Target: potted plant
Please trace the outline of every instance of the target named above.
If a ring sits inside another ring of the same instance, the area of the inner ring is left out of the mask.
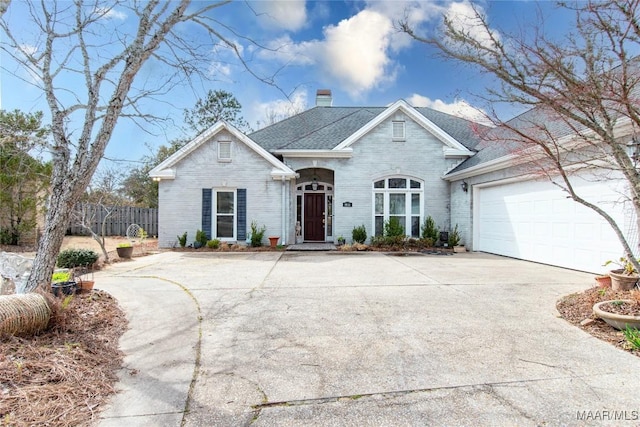
[[[77,286],[76,282],[72,280],[72,274],[70,270],[66,269],[62,269],[57,271],[53,273],[52,278],[52,285],[51,283],[52,293],[56,296],[67,295],[71,295],[75,293]]]
[[[345,243],[345,239],[341,234],[337,239],[337,245],[340,246],[344,245]]]
[[[82,267],[73,271],[78,288],[78,292],[85,293],[89,293],[93,289],[95,282],[94,283],[93,270],[87,267]]]
[[[202,247],[206,247],[208,239],[205,232],[201,230],[197,230],[196,232],[195,239],[193,244],[193,248],[198,249]]]
[[[632,292],[632,299],[610,300],[597,303],[593,307],[594,314],[599,317],[611,326],[619,330],[623,330],[627,328],[633,328],[640,329],[640,294]]]
[[[124,242],[119,244],[118,244],[117,248],[116,248],[118,256],[123,259],[129,259],[132,257],[133,251],[133,245],[129,242]]]
[[[276,248],[279,240],[281,238],[278,236],[269,236],[268,238],[270,242],[270,247],[272,248]]]
[[[612,284],[610,274],[605,274],[607,275],[599,275],[595,276],[596,285],[599,287],[604,288],[611,288]]]
[[[605,262],[604,266],[607,266],[611,264],[615,264],[619,266],[619,269],[611,270],[609,274],[611,278],[612,290],[630,290],[634,288],[640,276],[639,275],[632,263],[628,258],[623,256],[618,260],[609,260]]]
[[[458,230],[458,225],[456,224],[453,230],[449,233],[447,242],[449,247],[452,247],[455,253],[459,253],[466,252],[465,246],[460,244],[461,240],[460,234]]]

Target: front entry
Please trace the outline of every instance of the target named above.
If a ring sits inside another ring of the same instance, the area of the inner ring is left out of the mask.
[[[325,193],[304,193],[304,241],[325,241]]]

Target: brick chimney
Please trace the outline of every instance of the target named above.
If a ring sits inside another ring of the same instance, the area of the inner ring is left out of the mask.
[[[323,107],[331,107],[332,105],[332,95],[331,90],[327,89],[319,89],[317,90],[316,99],[316,106]]]

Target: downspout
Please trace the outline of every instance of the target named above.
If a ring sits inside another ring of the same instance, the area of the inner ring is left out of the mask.
[[[286,203],[286,192],[285,177],[283,173],[282,178],[282,194],[281,223],[282,228],[281,239],[281,244],[286,246],[286,227],[287,213],[288,209]]]

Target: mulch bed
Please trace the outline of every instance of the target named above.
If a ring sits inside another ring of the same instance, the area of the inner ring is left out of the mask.
[[[51,425],[60,426],[85,426],[94,425],[109,396],[115,393],[116,373],[122,363],[122,355],[118,348],[118,340],[126,329],[127,323],[125,315],[114,298],[105,292],[95,290],[88,294],[75,295],[68,300],[52,298],[55,314],[48,330],[36,336],[22,337],[0,337],[0,424],[14,426]]]
[[[640,291],[614,291],[610,288],[593,287],[583,292],[571,294],[560,299],[557,304],[556,307],[562,317],[569,322],[597,338],[610,343],[621,349],[640,357],[640,351],[631,347],[625,338],[623,333],[607,324],[602,320],[596,317],[593,312],[593,305],[601,301],[630,299],[640,301]],[[624,314],[624,308],[620,309],[621,306],[617,306],[619,314]]]

